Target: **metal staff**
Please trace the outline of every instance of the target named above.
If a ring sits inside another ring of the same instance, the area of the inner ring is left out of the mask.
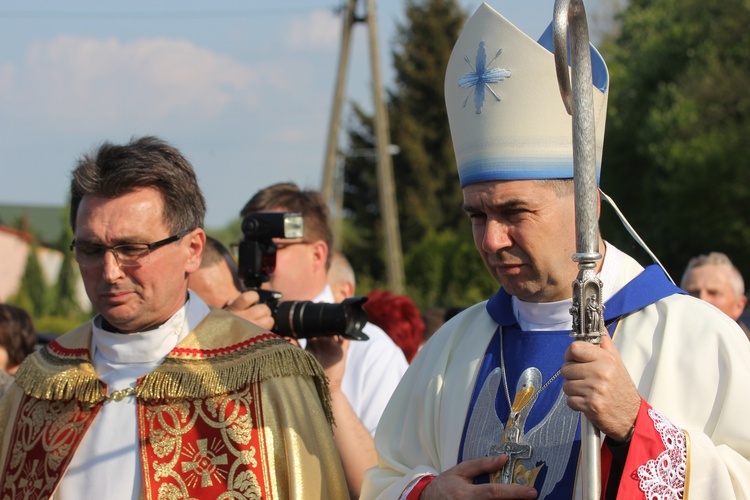
[[[573,284],[573,304],[570,311],[573,318],[573,338],[596,344],[600,344],[603,325],[602,284],[596,275],[597,262],[603,258],[598,251],[599,239],[597,212],[596,150],[591,61],[587,21],[582,0],[556,0],[554,14],[554,51],[556,71],[560,90],[567,112],[573,116],[573,145],[576,239],[576,252],[572,259],[578,263],[579,272]],[[601,491],[601,438],[599,430],[581,413],[581,425],[583,481],[583,498],[587,500],[599,500]],[[568,70],[567,42],[568,26],[570,30],[572,85]]]

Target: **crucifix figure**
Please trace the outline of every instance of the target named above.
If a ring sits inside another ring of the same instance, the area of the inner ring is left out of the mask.
[[[532,448],[530,445],[511,442],[505,442],[499,445],[495,445],[490,448],[489,456],[497,456],[501,454],[507,455],[508,460],[502,469],[490,474],[490,482],[494,483],[513,484],[513,473],[517,461],[530,459],[532,455]]]
[[[523,412],[535,392],[535,388],[532,384],[516,393],[502,439],[499,445],[494,445],[490,448],[489,455],[494,457],[504,453],[509,458],[501,470],[490,474],[490,481],[494,483],[513,484],[513,473],[519,460],[529,460],[534,452],[531,446],[521,442],[523,436],[526,417],[528,412]]]

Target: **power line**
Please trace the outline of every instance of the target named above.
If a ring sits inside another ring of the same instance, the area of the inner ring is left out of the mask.
[[[201,11],[126,11],[92,12],[46,11],[17,10],[13,11],[0,11],[0,19],[56,20],[97,20],[112,19],[116,20],[181,19],[189,19],[255,17],[287,16],[293,14],[308,13],[325,7],[324,5],[312,6],[307,1],[304,7],[296,8],[292,6],[255,9],[211,10]],[[336,13],[340,12],[340,5],[332,5],[330,1],[326,1],[327,9]]]

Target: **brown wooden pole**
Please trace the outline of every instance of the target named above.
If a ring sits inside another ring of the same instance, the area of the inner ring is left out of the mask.
[[[404,293],[404,278],[403,263],[393,171],[392,160],[389,150],[390,138],[388,116],[383,97],[383,88],[381,80],[379,64],[379,51],[376,18],[375,0],[367,0],[367,21],[369,37],[373,95],[375,111],[376,148],[377,156],[377,173],[380,205],[385,239],[385,253],[388,287],[393,293]]]
[[[336,182],[343,182],[343,174],[335,175],[339,167],[338,148],[338,135],[348,64],[352,27],[356,21],[355,14],[355,8],[357,0],[348,0],[343,22],[340,53],[332,106],[325,157],[321,193],[324,199],[335,208],[331,217],[334,235],[334,246],[339,246],[341,232],[342,202],[339,198],[341,190],[333,188]]]

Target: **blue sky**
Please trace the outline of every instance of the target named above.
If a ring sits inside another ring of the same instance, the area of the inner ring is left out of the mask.
[[[274,182],[291,180],[314,190],[320,187],[340,41],[342,19],[333,11],[343,0],[256,0],[168,1],[0,0],[0,204],[65,204],[70,170],[79,156],[106,140],[119,143],[144,134],[156,134],[179,148],[194,165],[208,202],[207,227],[220,227],[232,219],[255,191]],[[550,21],[554,0],[492,0],[488,3],[532,37],[537,37]],[[369,108],[372,101],[365,24],[355,26],[346,91],[347,97]],[[404,0],[377,0],[382,75],[387,86],[392,78],[391,55],[397,22],[403,22]],[[479,5],[478,1],[460,0],[460,4],[470,13]]]

